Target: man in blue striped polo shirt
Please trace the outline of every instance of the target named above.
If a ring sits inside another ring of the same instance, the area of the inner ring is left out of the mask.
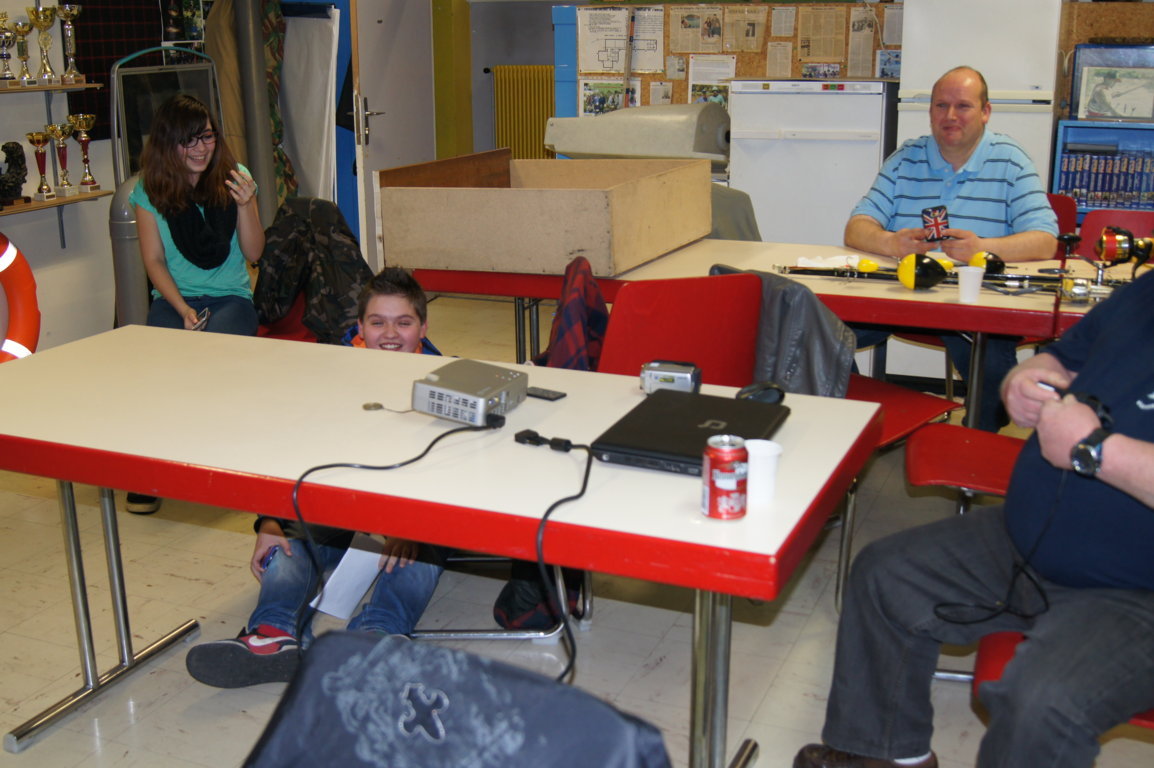
[[[855,207],[845,229],[844,240],[848,247],[898,259],[908,254],[939,250],[958,262],[968,262],[976,252],[990,251],[1009,263],[1053,258],[1056,247],[1057,222],[1032,161],[1022,148],[1008,136],[985,131],[991,112],[987,85],[981,73],[967,66],[948,71],[934,85],[929,113],[932,135],[905,142],[884,164],[870,190]],[[983,403],[978,426],[994,431],[1005,421],[995,394],[1003,376],[1016,362],[1016,339],[995,336],[988,342],[983,381]],[[950,227],[944,230],[945,240],[930,242],[923,226],[922,210],[933,206],[947,207]],[[967,374],[970,344],[963,336],[947,334],[943,338],[954,362],[963,375]],[[889,330],[859,330],[859,348],[883,342]]]

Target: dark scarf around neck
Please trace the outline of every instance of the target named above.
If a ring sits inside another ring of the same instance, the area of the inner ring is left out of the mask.
[[[186,259],[200,269],[212,270],[224,263],[230,252],[232,238],[236,230],[237,208],[236,202],[230,199],[225,207],[205,206],[203,215],[198,205],[190,203],[182,211],[166,217],[174,243]]]

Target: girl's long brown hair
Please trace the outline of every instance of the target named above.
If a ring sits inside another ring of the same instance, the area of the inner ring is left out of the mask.
[[[232,201],[225,184],[231,170],[236,167],[236,161],[227,145],[216,121],[206,106],[196,98],[187,94],[178,94],[164,103],[155,113],[148,138],[141,155],[141,176],[145,190],[151,202],[161,214],[167,217],[182,210],[192,202],[203,206],[224,207]],[[214,154],[194,189],[189,187],[188,169],[180,153],[180,144],[202,133],[207,121],[217,136]]]

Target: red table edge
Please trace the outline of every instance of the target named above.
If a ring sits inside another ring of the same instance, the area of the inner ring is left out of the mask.
[[[549,563],[667,584],[764,600],[777,597],[824,527],[824,523],[869,458],[881,432],[880,408],[825,483],[775,557],[583,526],[568,522],[550,522],[545,534],[545,555]],[[54,479],[129,490],[277,517],[292,517],[291,496],[293,480],[10,436],[0,436],[3,469]],[[309,483],[302,488],[299,503],[308,522],[392,535],[430,543],[532,560],[538,519]],[[389,516],[389,525],[381,526],[381,506],[403,507],[408,514]],[[427,511],[436,515],[435,536],[418,518]],[[719,557],[725,558],[724,574],[710,565]],[[125,477],[139,477],[141,482],[125,483]],[[565,536],[549,535],[563,528]]]
[[[876,297],[853,296],[825,293],[809,284],[809,288],[843,321],[938,330],[964,329],[968,331],[1031,337],[1049,337],[1074,325],[1084,314],[1058,310],[1058,321],[1056,329],[1054,312],[910,300],[893,301]],[[471,294],[536,299],[559,299],[563,276],[556,275],[418,268],[413,270],[414,276],[426,291],[459,294]],[[620,287],[627,283],[628,279],[596,277],[606,302],[612,303]],[[958,314],[965,316],[961,320],[955,319]]]
[[[414,277],[427,292],[436,292],[537,299],[559,299],[562,290],[563,276],[556,275],[419,268],[411,270]],[[628,281],[609,277],[595,277],[606,301],[612,303],[620,287]]]

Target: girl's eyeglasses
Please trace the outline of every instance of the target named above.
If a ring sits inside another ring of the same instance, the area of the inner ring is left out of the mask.
[[[211,145],[215,143],[217,136],[216,131],[208,130],[180,142],[181,146],[186,149],[191,149],[202,143],[206,145]]]

